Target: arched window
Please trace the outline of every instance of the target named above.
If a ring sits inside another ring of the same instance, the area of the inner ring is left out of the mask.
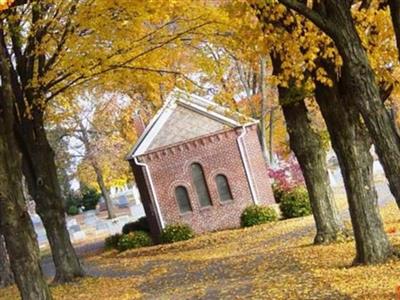
[[[226,176],[221,174],[220,174],[216,176],[216,182],[219,195],[221,201],[224,201],[233,200],[233,199],[230,187]]]
[[[187,189],[183,186],[177,186],[175,190],[175,196],[178,203],[179,208],[181,213],[185,213],[193,210],[191,206],[189,197]]]
[[[209,192],[207,187],[205,178],[203,170],[200,164],[196,163],[195,163],[191,165],[191,168],[192,176],[196,192],[201,206],[204,207],[209,206],[212,204],[210,198]]]

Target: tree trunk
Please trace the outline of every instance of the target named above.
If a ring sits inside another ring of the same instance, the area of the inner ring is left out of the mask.
[[[111,198],[105,184],[102,172],[100,168],[98,167],[97,162],[92,161],[92,164],[96,174],[97,182],[98,183],[107,208],[108,216],[109,219],[113,219],[116,218]]]
[[[260,79],[261,101],[261,107],[260,130],[260,138],[261,146],[265,162],[269,162],[271,164],[272,157],[268,157],[272,153],[271,149],[268,153],[268,150],[266,140],[266,118],[268,107],[268,102],[266,82],[266,58],[261,56],[260,61]]]
[[[339,92],[337,84],[332,89],[317,82],[316,95],[316,99],[320,107],[323,116],[327,125],[333,147],[336,153],[340,165],[348,200],[351,219],[355,238],[357,255],[354,261],[357,264],[367,264],[384,262],[392,255],[392,249],[384,230],[382,221],[379,213],[377,195],[373,181],[373,159],[370,153],[371,141],[367,131],[362,122],[357,109],[352,105],[345,102],[344,98]]]
[[[39,252],[35,233],[26,206],[22,184],[22,166],[20,153],[14,133],[15,120],[14,119],[14,98],[11,88],[11,84],[9,62],[6,58],[6,46],[1,42],[0,49],[1,96],[0,107],[0,231],[4,236],[15,281],[19,289],[20,294],[23,300],[40,300],[51,299],[51,294],[41,271]],[[0,36],[4,37],[3,27],[1,22],[0,27]]]
[[[400,0],[389,0],[389,3],[392,20],[393,25],[396,37],[398,53],[398,58],[400,62]]]
[[[0,234],[0,288],[3,288],[7,286],[12,284],[14,282],[11,269],[8,255],[3,235]]]
[[[317,233],[314,242],[316,244],[329,243],[336,240],[338,236],[342,231],[343,227],[338,214],[335,201],[330,186],[329,177],[326,164],[326,154],[319,136],[312,128],[308,116],[308,112],[304,101],[296,101],[298,102],[282,105],[290,140],[290,147],[294,152],[303,172],[309,194],[317,229]],[[280,92],[280,97],[284,97],[284,92]]]
[[[107,210],[109,219],[113,219],[116,218],[111,198],[105,184],[103,174],[101,169],[98,164],[97,159],[95,153],[92,153],[92,148],[90,139],[86,128],[81,121],[77,119],[81,132],[81,139],[83,143],[85,148],[86,154],[88,156],[96,175],[96,179],[99,186],[106,205]]]
[[[288,88],[279,87],[279,100],[283,110],[290,139],[290,146],[295,154],[303,173],[305,180],[316,225],[317,231],[314,241],[315,244],[329,243],[336,240],[343,230],[343,226],[338,215],[336,205],[330,185],[326,162],[326,152],[323,148],[320,136],[313,130],[308,116],[308,112],[303,98],[299,99],[291,99]],[[280,58],[272,57],[274,74],[279,74],[281,71],[281,63]]]
[[[29,191],[36,204],[36,209],[43,222],[51,249],[56,271],[54,282],[59,283],[63,283],[72,281],[77,278],[84,276],[84,272],[70,240],[69,233],[66,226],[64,202],[61,195],[61,191],[58,180],[54,153],[48,141],[43,124],[43,113],[38,110],[34,112],[35,116],[32,120],[23,118],[24,126],[21,131],[21,135],[24,143],[29,143],[25,150],[25,164],[24,171],[28,184]]]
[[[285,0],[278,0],[282,3],[306,16],[324,31],[328,35],[332,38],[343,60],[343,65],[341,73],[342,88],[346,91],[348,98],[348,102],[356,107],[361,114],[372,139],[389,183],[390,190],[395,198],[398,206],[400,207],[400,138],[397,133],[390,116],[381,100],[378,85],[373,71],[369,62],[367,54],[363,46],[355,27],[351,13],[351,2],[347,1],[327,0],[314,3],[314,10],[309,9],[299,1]]]
[[[19,153],[7,146],[4,136],[0,132],[0,211],[1,229],[4,235],[14,277],[20,292],[22,299],[32,300],[51,299],[51,295],[41,270],[39,251],[35,234],[26,206],[22,188],[22,175],[20,170],[19,157]]]
[[[271,105],[270,113],[269,128],[269,151],[270,163],[271,165],[274,164],[273,149],[273,139],[274,121],[274,110]]]
[[[367,55],[363,47],[351,20],[342,25],[349,31],[337,39],[337,44],[344,62],[342,70],[342,75],[343,89],[349,97],[350,104],[355,106],[360,111],[375,145],[377,153],[383,166],[387,178],[389,182],[390,189],[400,208],[400,140],[390,116],[381,100],[378,86],[376,82],[374,73],[369,63]]]

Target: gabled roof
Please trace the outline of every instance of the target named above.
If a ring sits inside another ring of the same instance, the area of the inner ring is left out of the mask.
[[[179,89],[175,89],[168,97],[164,105],[153,118],[148,125],[127,157],[128,160],[157,148],[199,136],[226,128],[233,128],[256,123],[257,121],[235,112],[233,112],[224,107],[199,96],[188,93]]]

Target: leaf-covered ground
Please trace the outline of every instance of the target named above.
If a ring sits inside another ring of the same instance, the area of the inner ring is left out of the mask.
[[[88,278],[76,283],[51,288],[55,299],[247,299],[395,299],[395,289],[400,283],[400,260],[395,260],[383,265],[363,267],[350,267],[354,256],[354,245],[351,240],[328,246],[312,246],[311,242],[314,234],[313,221],[310,217],[277,222],[248,229],[232,230],[204,235],[191,241],[130,251],[119,254],[115,252],[107,252],[86,258],[86,263],[96,267],[103,271],[104,276],[100,278]],[[396,247],[400,247],[400,213],[395,204],[388,204],[382,211],[389,236]],[[0,291],[0,299],[16,299],[17,292],[15,287]]]

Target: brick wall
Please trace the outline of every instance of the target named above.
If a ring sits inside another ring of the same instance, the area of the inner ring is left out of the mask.
[[[253,203],[249,186],[240,154],[237,139],[241,132],[241,128],[226,130],[172,146],[145,154],[139,158],[149,166],[163,218],[166,224],[179,223],[187,223],[198,233],[236,227],[240,226],[240,216],[244,208]],[[251,170],[255,176],[255,182],[258,198],[262,200],[262,204],[274,203],[271,189],[257,134],[256,126],[253,126],[245,136],[246,147],[250,157],[249,162]],[[210,207],[201,208],[192,182],[190,165],[198,162],[203,168],[212,203]],[[188,191],[193,211],[181,215],[175,196],[175,187],[180,185],[185,186]],[[233,197],[233,201],[220,202],[214,176],[219,174],[225,175],[228,179]]]

